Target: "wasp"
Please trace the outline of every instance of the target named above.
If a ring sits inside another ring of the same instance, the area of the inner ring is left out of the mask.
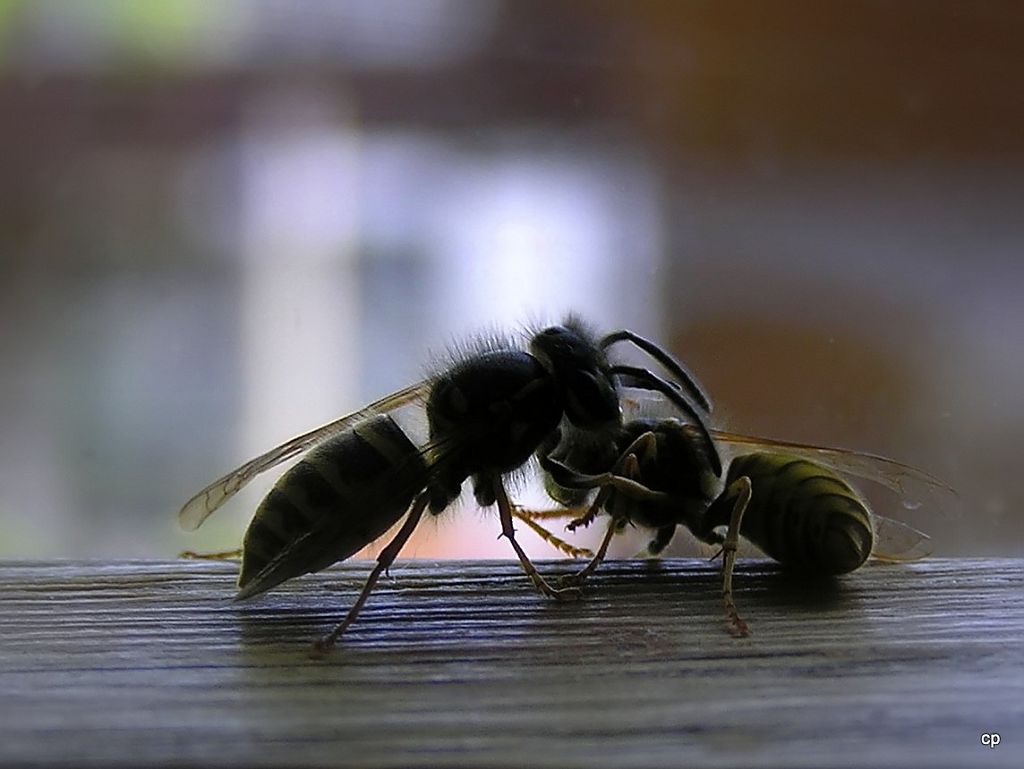
[[[350,556],[382,536],[405,517],[401,527],[381,552],[358,598],[342,621],[315,643],[316,653],[330,649],[357,617],[378,580],[394,560],[428,509],[435,516],[450,506],[468,480],[480,507],[497,506],[501,529],[529,578],[540,592],[552,598],[573,598],[580,592],[576,586],[553,586],[541,576],[516,540],[513,520],[518,514],[506,491],[506,480],[537,456],[542,463],[586,457],[591,465],[608,467],[619,453],[618,439],[623,427],[622,392],[625,387],[656,393],[686,417],[709,471],[721,474],[721,460],[707,424],[712,404],[698,383],[674,358],[652,342],[625,329],[600,336],[577,316],[573,315],[532,335],[525,346],[494,334],[452,353],[450,362],[437,373],[335,421],[297,437],[243,464],[196,494],[179,512],[179,523],[193,530],[258,474],[305,452],[300,462],[283,474],[259,506],[244,536],[237,599],[250,598],[300,574],[318,571]],[[645,368],[611,362],[607,350],[621,342],[631,343],[668,373],[669,380]],[[611,487],[633,488],[630,479],[610,479]],[[415,428],[416,418],[426,414],[427,434]],[[551,536],[550,540],[572,553],[570,546]]]
[[[568,524],[570,530],[589,525],[599,513],[606,513],[611,520],[595,556],[581,571],[562,579],[562,584],[578,586],[603,562],[613,535],[630,525],[654,532],[645,554],[655,557],[666,548],[681,525],[700,541],[718,546],[723,557],[723,597],[729,630],[736,636],[747,636],[750,629],[739,615],[732,594],[732,577],[740,534],[781,564],[819,575],[840,575],[859,568],[870,557],[890,561],[913,561],[929,554],[928,536],[900,522],[873,513],[864,498],[841,475],[848,474],[877,482],[909,500],[911,487],[942,495],[957,494],[953,489],[921,470],[877,455],[710,430],[715,443],[735,452],[723,479],[694,426],[672,418],[635,418],[624,423],[617,440],[621,454],[607,472],[587,475],[550,455],[541,458],[546,484],[556,498],[599,488],[587,510]],[[523,511],[519,514],[531,518],[566,517],[566,511]]]

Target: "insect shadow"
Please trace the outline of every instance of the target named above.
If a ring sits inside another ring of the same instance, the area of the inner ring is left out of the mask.
[[[767,560],[747,562],[737,566],[739,592],[746,594],[746,599],[750,604],[782,613],[817,613],[853,610],[860,605],[859,592],[854,583],[857,577],[849,575],[838,576],[813,573]]]

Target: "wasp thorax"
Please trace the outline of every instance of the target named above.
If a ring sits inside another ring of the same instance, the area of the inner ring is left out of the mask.
[[[480,354],[461,362],[437,378],[426,403],[433,455],[431,460],[433,473],[431,508],[436,512],[446,507],[459,494],[463,482],[471,476],[476,477],[477,499],[484,505],[493,503],[493,477],[521,467],[545,437],[556,428],[562,413],[554,380],[537,359],[520,350],[497,350]]]

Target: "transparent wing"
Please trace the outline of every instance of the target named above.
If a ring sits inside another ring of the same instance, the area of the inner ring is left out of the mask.
[[[905,508],[913,509],[926,502],[931,503],[948,512],[958,494],[954,489],[937,478],[919,469],[882,456],[850,450],[818,446],[711,430],[712,438],[725,444],[749,450],[778,450],[816,462],[830,469],[878,483],[899,495]]]
[[[647,390],[641,389],[626,385],[621,388],[621,396],[620,400],[625,421],[644,418],[656,419],[663,418],[678,418],[679,410],[663,394]]]
[[[251,460],[207,486],[185,503],[178,515],[179,523],[182,528],[189,530],[197,529],[207,518],[259,474],[299,454],[315,444],[344,431],[353,425],[375,415],[389,412],[419,400],[425,400],[431,386],[428,379],[387,396],[359,410],[290,440]]]
[[[930,555],[932,551],[930,536],[898,521],[877,515],[873,515],[876,536],[875,545],[871,555],[874,559],[886,562],[897,563],[920,560]]]

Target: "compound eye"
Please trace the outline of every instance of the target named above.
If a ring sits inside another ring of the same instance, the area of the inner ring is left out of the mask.
[[[617,393],[614,387],[608,379],[586,370],[577,370],[569,373],[566,379],[566,413],[572,423],[581,428],[588,428],[604,424],[619,418],[621,411]]]

